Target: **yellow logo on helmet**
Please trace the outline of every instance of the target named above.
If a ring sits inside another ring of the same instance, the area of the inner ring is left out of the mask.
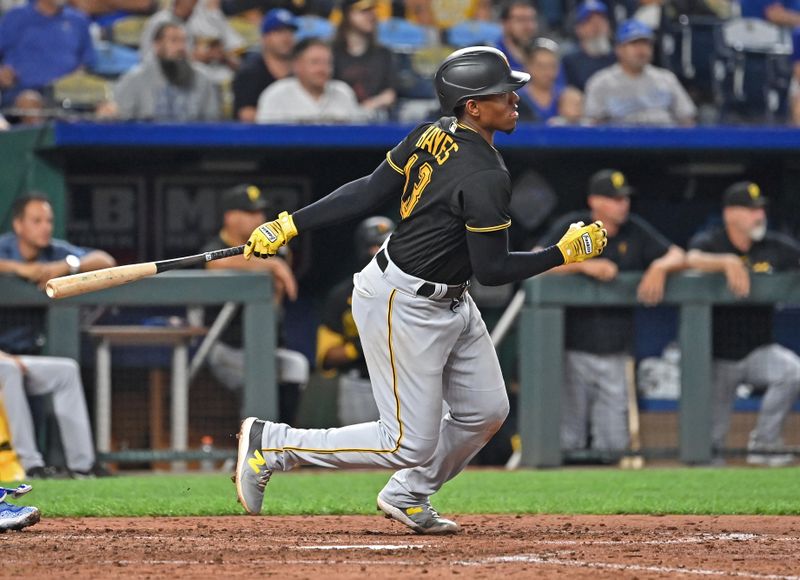
[[[753,200],[758,199],[761,193],[758,185],[754,183],[749,183],[747,189],[748,193]]]
[[[247,195],[251,202],[255,202],[257,200],[261,197],[261,192],[259,188],[251,185],[247,187],[246,191]]]
[[[611,178],[612,184],[617,190],[625,185],[625,178],[622,173],[617,171],[612,173]]]

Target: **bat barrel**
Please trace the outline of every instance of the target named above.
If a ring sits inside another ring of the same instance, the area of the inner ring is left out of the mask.
[[[51,279],[47,283],[45,289],[49,298],[59,299],[122,285],[157,273],[155,262],[149,262],[108,268]]]

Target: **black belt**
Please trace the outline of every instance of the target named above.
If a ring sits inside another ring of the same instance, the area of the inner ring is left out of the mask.
[[[443,296],[437,297],[440,299],[461,299],[468,286],[468,282],[460,285],[450,285]],[[436,292],[436,285],[425,281],[419,288],[416,293],[419,296],[429,298]],[[375,257],[377,263],[381,271],[385,271],[388,265],[388,259],[384,250],[380,250]]]

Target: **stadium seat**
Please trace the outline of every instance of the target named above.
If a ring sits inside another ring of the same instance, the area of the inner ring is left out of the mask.
[[[499,23],[476,20],[464,21],[449,28],[446,33],[446,38],[449,45],[458,48],[476,45],[494,45],[502,36],[502,27]]]
[[[298,27],[295,37],[298,42],[306,38],[319,38],[327,41],[332,39],[335,32],[335,28],[331,22],[327,19],[319,16],[310,15],[298,16],[295,21]]]
[[[661,65],[676,74],[696,102],[709,102],[713,100],[713,67],[715,48],[715,33],[723,21],[715,17],[680,15],[676,22],[665,24],[661,38]]]
[[[715,39],[716,49],[716,59],[713,70],[713,76],[716,99],[721,111],[721,121],[726,122],[744,122],[773,123],[780,120],[785,113],[787,93],[792,71],[790,59],[792,52],[792,43],[789,31],[760,19],[738,18],[727,21],[718,28]]]
[[[396,53],[412,53],[431,45],[433,39],[437,38],[437,31],[426,27],[415,24],[401,18],[390,18],[378,24],[378,42]]]
[[[99,41],[94,44],[96,59],[95,63],[92,68],[91,72],[98,75],[111,78],[115,78],[122,75],[139,63],[139,52],[132,48],[104,41]]]
[[[81,71],[76,71],[57,80],[53,85],[53,98],[56,104],[65,109],[81,111],[93,111],[96,105],[111,98],[111,84],[107,79]]]
[[[111,40],[117,44],[131,47],[138,48],[143,30],[148,18],[141,16],[129,16],[115,21],[111,26]]]
[[[258,22],[254,22],[244,17],[236,16],[237,17],[228,18],[227,21],[231,28],[243,38],[247,49],[258,46],[259,45],[261,36]]]

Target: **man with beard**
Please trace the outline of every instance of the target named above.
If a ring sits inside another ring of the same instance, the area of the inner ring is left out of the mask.
[[[270,11],[264,16],[261,26],[261,52],[248,55],[233,81],[234,107],[235,116],[239,121],[251,123],[255,121],[258,99],[262,92],[275,81],[290,76],[292,72],[292,53],[295,43],[295,33],[298,27],[292,13],[285,9],[277,8]]]
[[[595,123],[631,125],[693,125],[696,114],[696,107],[672,71],[652,66],[654,33],[647,25],[635,20],[628,20],[620,24],[617,31],[616,46],[617,63],[596,73],[587,81],[585,115]]]
[[[524,70],[527,52],[536,37],[538,30],[537,11],[534,5],[528,0],[511,0],[502,7],[500,15],[503,32],[502,38],[498,41],[496,47],[505,54],[512,69]]]
[[[8,11],[0,21],[0,92],[2,96],[1,106],[10,106],[19,93],[27,89],[43,90],[59,78],[83,67],[91,67],[95,61],[95,55],[89,31],[89,22],[85,15],[65,4],[64,0],[36,0]]]
[[[610,26],[607,6],[599,0],[585,0],[577,9],[575,20],[575,35],[579,44],[578,49],[564,56],[562,60],[562,66],[567,84],[575,87],[583,91],[588,80],[594,73],[615,63],[616,58],[612,50]]]
[[[114,99],[117,109],[117,116],[123,119],[132,119],[175,122],[198,121],[214,121],[220,119],[220,102],[217,90],[207,73],[188,59],[186,30],[178,22],[167,22],[157,28],[154,37],[154,54],[122,77],[114,89]]]
[[[571,308],[567,310],[565,322],[565,360],[564,401],[561,419],[561,446],[566,451],[579,451],[589,449],[603,455],[597,459],[616,460],[628,446],[626,365],[630,359],[633,345],[634,313],[632,308],[612,307],[608,308]],[[608,233],[608,244],[602,257],[553,269],[553,274],[581,274],[602,282],[608,282],[616,278],[620,271],[644,271],[637,290],[638,300],[646,305],[655,305],[662,301],[667,275],[685,267],[685,254],[643,219],[630,211],[630,196],[633,191],[622,172],[606,168],[594,174],[589,181],[587,203],[590,209],[569,214],[558,220],[540,242],[539,246],[546,246],[557,240],[565,225],[580,220],[602,221]]]
[[[771,305],[726,305],[713,307],[713,382],[712,441],[716,451],[724,448],[737,386],[742,383],[766,388],[755,429],[750,434],[747,462],[755,465],[782,466],[791,463],[794,457],[785,451],[781,441],[781,431],[786,418],[800,391],[800,356],[773,341],[773,309]],[[787,236],[767,231],[766,208],[767,202],[756,183],[746,181],[733,184],[725,191],[723,199],[723,226],[697,235],[689,242],[688,266],[702,271],[724,273],[731,293],[742,299],[750,293],[750,273],[771,273],[776,271],[795,270],[800,266],[800,244]]]

